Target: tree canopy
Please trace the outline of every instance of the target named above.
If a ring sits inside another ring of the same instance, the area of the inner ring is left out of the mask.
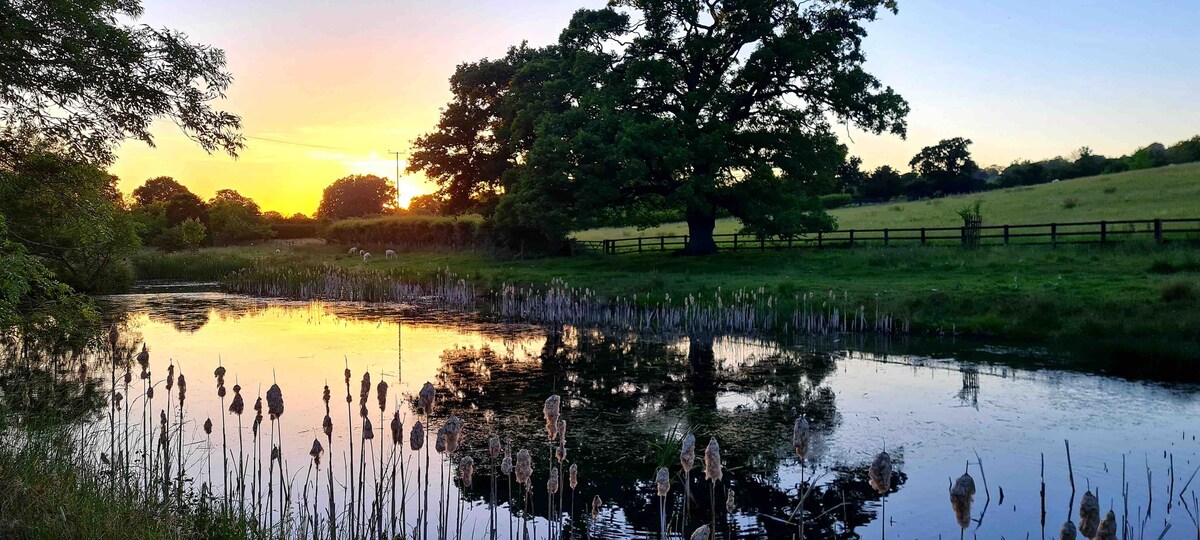
[[[367,175],[351,175],[338,179],[325,189],[317,213],[321,219],[340,219],[376,215],[395,210],[397,206],[397,191],[388,179],[369,174]]]
[[[835,171],[846,154],[833,131],[834,120],[875,133],[905,134],[906,101],[863,69],[864,23],[874,20],[881,9],[895,11],[894,2],[879,0],[762,0],[746,2],[699,3],[689,0],[615,0],[603,9],[578,11],[555,45],[539,50],[515,47],[503,60],[461,65],[452,82],[454,101],[444,110],[438,130],[418,140],[410,170],[424,170],[437,180],[450,201],[493,191],[499,198],[493,218],[504,227],[539,231],[553,239],[589,225],[597,216],[618,211],[634,224],[650,225],[663,218],[662,208],[678,208],[686,216],[691,237],[689,252],[715,252],[711,233],[718,213],[730,213],[758,234],[793,234],[832,225],[816,197],[833,189]]]
[[[930,184],[930,190],[935,193],[964,193],[978,189],[975,175],[981,170],[971,157],[968,147],[972,140],[956,137],[940,141],[937,145],[925,147],[910,161],[910,167]]]
[[[225,70],[225,56],[221,50],[190,42],[182,32],[124,23],[140,16],[143,10],[138,0],[100,0],[80,2],[51,2],[24,0],[0,1],[0,103],[0,125],[8,132],[32,130],[73,158],[103,164],[111,163],[116,144],[130,138],[154,145],[150,129],[153,119],[168,118],[207,151],[223,150],[233,155],[242,145],[239,117],[213,108],[213,102],[222,99],[233,78]],[[13,152],[11,137],[0,136],[0,152]]]
[[[149,179],[141,186],[134,189],[131,194],[137,204],[144,206],[156,203],[168,203],[174,196],[182,194],[191,194],[190,190],[172,178],[165,176],[161,176]]]

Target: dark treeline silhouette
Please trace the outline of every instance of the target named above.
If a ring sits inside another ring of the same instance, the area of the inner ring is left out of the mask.
[[[133,202],[130,209],[139,227],[139,234],[144,243],[168,251],[197,248],[203,245],[229,245],[258,242],[275,236],[272,228],[254,201],[231,189],[221,189],[208,201],[203,200],[173,178],[163,176],[150,179],[132,192]]]
[[[981,168],[972,160],[968,147],[972,141],[960,138],[949,139],[925,148],[910,162],[911,172],[903,173],[889,166],[882,166],[870,172],[861,170],[862,160],[856,157],[849,157],[837,171],[837,190],[850,200],[827,198],[830,202],[841,203],[856,202],[863,203],[880,202],[903,198],[911,200],[1019,186],[1035,185],[1070,179],[1200,161],[1200,135],[1168,146],[1156,142],[1139,149],[1132,154],[1119,157],[1108,157],[1095,153],[1088,147],[1082,147],[1071,155],[1038,161],[1017,161],[1004,168],[994,167]],[[833,208],[842,204],[826,204],[826,208]]]

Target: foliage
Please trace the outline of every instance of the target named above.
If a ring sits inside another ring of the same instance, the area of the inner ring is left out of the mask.
[[[182,32],[124,23],[142,14],[139,0],[105,0],[86,2],[0,2],[0,19],[5,23],[0,38],[0,124],[10,129],[36,131],[73,158],[103,164],[111,162],[116,144],[130,137],[154,145],[149,125],[157,118],[168,118],[207,151],[223,150],[233,154],[242,146],[239,117],[212,108],[212,103],[223,98],[232,78],[225,70],[225,56],[221,50],[189,42]],[[19,154],[8,145],[0,143],[0,153]],[[12,142],[10,137],[0,137],[0,142]]]
[[[318,234],[318,221],[299,213],[287,218],[274,211],[269,211],[262,214],[271,229],[273,237],[280,239],[316,238]]]
[[[158,203],[169,203],[176,195],[191,194],[190,190],[172,178],[165,176],[161,176],[149,179],[141,186],[132,190],[132,195],[137,205],[146,206]]]
[[[198,220],[194,218],[188,218],[179,224],[169,227],[154,239],[154,246],[166,252],[185,250],[193,250],[198,248],[203,244],[207,234],[207,228]]]
[[[971,157],[968,147],[973,141],[959,137],[943,140],[935,145],[923,148],[909,163],[912,168],[928,182],[931,192],[924,195],[962,193],[978,190],[982,186],[975,176],[980,169]]]
[[[830,210],[850,205],[853,199],[852,195],[848,193],[835,193],[821,196],[820,199],[823,208]]]
[[[685,212],[695,253],[716,251],[710,235],[720,212],[731,213],[757,234],[790,234],[831,226],[816,197],[833,189],[835,168],[844,161],[845,151],[832,132],[831,119],[839,119],[871,132],[904,134],[907,103],[863,69],[863,24],[875,19],[880,8],[895,9],[892,2],[876,1],[796,3],[788,0],[728,4],[621,0],[603,9],[578,11],[556,45],[539,50],[515,49],[498,65],[463,65],[455,76],[469,82],[480,74],[487,83],[476,87],[455,88],[455,99],[445,110],[439,130],[416,141],[420,151],[409,170],[423,170],[440,182],[446,194],[500,193],[494,216],[496,226],[524,237],[552,241],[595,222],[600,215],[617,209],[636,219],[655,219],[653,209],[673,208]],[[487,171],[467,160],[488,157]]]
[[[218,191],[206,206],[209,219],[208,225],[212,232],[212,240],[215,245],[229,245],[263,240],[273,236],[273,231],[261,213],[258,204],[234,190],[224,189]]]
[[[480,247],[492,245],[492,237],[482,218],[476,215],[453,217],[408,215],[361,219],[350,219],[335,221],[322,230],[322,235],[327,241],[361,246],[378,245],[390,248],[469,247]]]
[[[6,216],[11,238],[25,246],[29,253],[43,259],[56,276],[78,290],[89,292],[120,289],[127,285],[130,277],[125,258],[139,247],[136,225],[124,208],[114,177],[97,167],[46,151],[36,151],[7,161],[0,169],[0,214]]]
[[[209,222],[209,218],[207,206],[203,200],[191,192],[175,194],[167,203],[165,209],[166,224],[172,227],[190,219],[206,224]]]
[[[321,219],[332,220],[379,215],[397,208],[397,190],[387,179],[372,175],[350,175],[337,180],[325,189],[317,213]]]

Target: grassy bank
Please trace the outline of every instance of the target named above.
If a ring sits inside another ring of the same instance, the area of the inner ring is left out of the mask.
[[[832,292],[848,304],[878,309],[910,321],[916,333],[965,334],[1016,339],[1044,339],[1120,342],[1146,354],[1200,358],[1200,249],[1133,244],[1113,247],[1069,247],[1056,249],[1032,247],[967,249],[955,248],[865,248],[846,250],[723,253],[703,258],[677,257],[662,253],[525,260],[502,260],[474,253],[402,253],[398,259],[365,262],[345,254],[340,246],[301,246],[266,255],[246,253],[246,259],[278,267],[326,264],[392,273],[400,279],[428,280],[447,269],[483,289],[508,284],[540,286],[560,277],[572,286],[592,288],[601,298],[637,297],[645,302],[657,302],[668,294],[677,301],[688,294],[707,295],[760,288],[785,303],[802,294],[825,296]],[[163,255],[169,258],[206,256],[205,251],[187,255]]]
[[[1200,207],[1200,163],[1181,165],[1069,180],[1048,184],[1002,189],[983,193],[927,200],[842,208],[831,211],[841,229],[961,226],[961,219],[955,212],[976,199],[982,199],[985,224],[1010,224],[1197,217]],[[633,227],[592,229],[575,234],[581,241],[646,236],[687,234],[686,223],[673,223],[640,231]],[[735,233],[742,227],[736,219],[722,219],[717,222],[717,233]]]

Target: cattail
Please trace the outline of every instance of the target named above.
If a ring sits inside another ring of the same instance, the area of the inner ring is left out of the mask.
[[[1117,540],[1117,526],[1114,512],[1111,510],[1107,512],[1105,519],[1100,524],[1095,539],[1098,540]]]
[[[263,415],[259,411],[256,415],[252,424],[252,435],[257,436],[259,428],[263,420]]]
[[[518,483],[523,484],[528,484],[532,473],[532,457],[528,450],[522,449],[516,455],[515,471]]]
[[[142,369],[144,373],[148,368],[150,357],[145,343],[143,343],[143,347],[136,357],[136,360],[138,364]]]
[[[736,510],[735,502],[734,493],[732,489],[727,490],[726,505],[726,512],[732,514]]]
[[[444,426],[445,434],[445,445],[446,451],[452,454],[456,452],[459,446],[461,432],[464,425],[463,421],[452,414]]]
[[[323,447],[318,439],[314,438],[314,442],[310,451],[310,456],[313,457],[315,463],[319,466],[320,462],[320,457],[323,452]]]
[[[565,446],[561,438],[558,446],[555,451],[555,456],[557,460],[560,464],[565,460],[567,453]]]
[[[1072,521],[1068,519],[1063,525],[1060,531],[1060,540],[1076,540],[1078,536],[1076,528]]]
[[[121,392],[114,392],[113,399],[114,407],[119,410],[121,409],[121,403],[123,399],[123,396]]]
[[[203,428],[206,435],[211,435],[213,427],[213,424],[210,418],[207,418],[203,425]]]
[[[156,388],[152,385],[147,388],[146,395],[147,398],[152,400],[154,397],[154,388]]]
[[[664,497],[668,494],[670,486],[670,477],[668,469],[665,466],[658,469],[655,480],[657,489],[657,495],[660,497]]]
[[[169,392],[173,389],[175,377],[175,368],[174,364],[169,364],[167,371],[166,386],[167,391]]]
[[[892,471],[892,461],[890,455],[886,452],[881,452],[874,460],[869,469],[869,476],[870,484],[879,494],[887,494],[890,490]]]
[[[360,405],[360,417],[365,418],[368,416],[369,412],[364,401]]]
[[[702,525],[693,532],[689,540],[708,540],[712,538],[710,527],[707,525]]]
[[[434,387],[430,382],[425,382],[419,393],[419,407],[423,410],[427,417],[432,414],[436,399],[436,391]]]
[[[578,483],[578,469],[577,464],[571,464],[569,468],[569,484],[572,490],[576,490]]]
[[[498,457],[501,451],[501,442],[499,436],[494,435],[489,438],[488,443],[489,454],[492,459]]]
[[[423,447],[425,434],[423,424],[418,420],[413,426],[410,432],[410,436],[409,440],[410,444],[410,449],[414,451],[418,451]]]
[[[123,377],[124,384],[127,386],[131,383],[132,379],[132,373],[128,370],[126,370]]]
[[[244,400],[240,393],[240,386],[236,385],[234,387],[234,396],[228,409],[229,413],[240,415],[244,413]]]
[[[973,479],[969,474],[965,473],[955,481],[950,491],[950,499],[952,508],[957,522],[962,529],[969,527],[970,523],[971,506],[976,489]]]
[[[227,371],[223,366],[218,366],[214,371],[214,375],[216,378],[218,387],[224,387],[224,378]]]
[[[270,457],[271,461],[280,460],[281,458],[281,452],[279,446],[272,446]]]
[[[474,461],[472,457],[468,456],[459,461],[458,468],[460,480],[464,487],[471,488],[474,468]]]
[[[360,387],[360,403],[365,409],[365,405],[369,397],[371,386],[371,381],[369,372],[364,372]]]
[[[220,384],[217,388],[217,393],[219,398],[224,398],[227,394],[226,388],[224,384]]]
[[[385,381],[381,380],[377,386],[377,398],[380,410],[382,411],[386,409],[387,401],[388,389],[388,385]]]
[[[445,425],[439,428],[435,442],[435,451],[440,454],[446,452],[446,440],[447,438]]]
[[[793,432],[793,446],[797,457],[802,461],[806,460],[809,445],[810,435],[809,423],[802,417],[796,419]]]
[[[593,520],[599,516],[599,512],[602,506],[602,501],[599,495],[594,495],[592,502],[592,514]]]
[[[397,446],[403,443],[402,423],[398,411],[395,411],[390,424],[391,437],[393,444]]]
[[[374,437],[373,428],[369,418],[364,418],[362,431],[362,435],[363,439],[368,440],[373,440]]]
[[[327,413],[324,417],[322,424],[322,429],[323,433],[327,435],[327,437],[331,437],[333,428],[331,417]]]
[[[346,384],[349,384],[352,374],[350,369],[346,368],[344,372],[344,376]]]
[[[506,455],[501,462],[501,470],[502,474],[507,475],[511,474],[513,470],[513,460],[511,456]]]
[[[695,460],[695,444],[696,440],[694,435],[689,433],[684,438],[682,442],[680,454],[680,461],[685,473],[694,468]]]
[[[704,457],[705,461],[705,470],[706,478],[714,483],[720,481],[722,477],[722,470],[720,462],[720,451],[718,443],[714,436],[712,437],[706,448]]]
[[[280,387],[274,383],[268,390],[266,394],[268,413],[269,417],[273,420],[281,417],[284,411],[284,403]]]
[[[560,418],[557,423],[557,435],[560,443],[565,442],[566,436],[566,431],[567,423],[565,419]]]
[[[181,372],[178,377],[178,397],[180,406],[183,406],[186,396],[186,381],[184,376]]]
[[[557,437],[558,422],[560,415],[560,410],[561,398],[557,395],[553,395],[546,399],[543,410],[546,423],[546,429],[549,441],[554,441]]]
[[[554,494],[558,493],[560,481],[559,473],[559,469],[556,467],[552,467],[550,472],[550,476],[547,482],[547,489],[550,494]]]
[[[1100,521],[1099,504],[1097,497],[1089,490],[1083,496],[1081,500],[1079,514],[1080,521],[1079,526],[1079,532],[1086,538],[1094,538],[1098,530]]]
[[[326,409],[327,415],[330,411],[330,405],[331,393],[330,388],[327,383],[324,387],[322,397]]]

